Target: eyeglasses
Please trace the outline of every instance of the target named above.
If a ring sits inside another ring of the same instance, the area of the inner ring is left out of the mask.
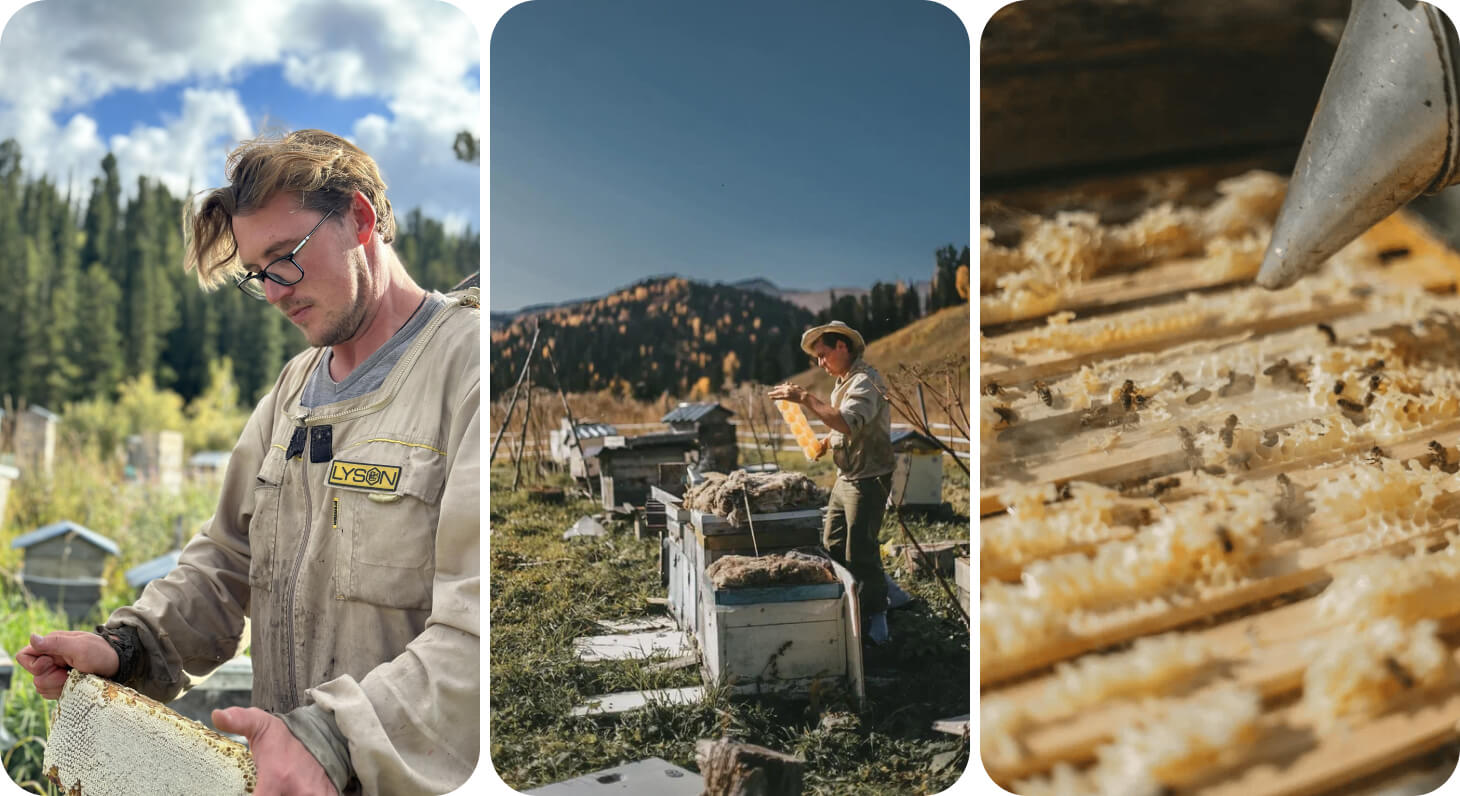
[[[302,280],[304,276],[303,271],[294,258],[328,217],[333,213],[333,209],[327,211],[310,231],[291,252],[277,258],[258,271],[244,275],[236,280],[236,286],[245,294],[259,300],[266,300],[263,278],[267,278],[277,284],[287,286],[295,284]],[[293,268],[283,267],[287,264]]]

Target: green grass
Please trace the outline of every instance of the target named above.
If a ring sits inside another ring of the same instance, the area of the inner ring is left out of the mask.
[[[919,599],[914,605],[889,615],[895,643],[865,655],[870,676],[865,709],[859,717],[847,697],[829,692],[800,700],[733,698],[724,690],[712,690],[701,704],[653,707],[611,718],[569,717],[569,709],[593,695],[619,691],[701,684],[699,668],[649,673],[639,661],[583,663],[571,653],[572,638],[602,633],[593,621],[656,614],[645,598],[665,596],[658,579],[657,540],[637,540],[627,523],[613,524],[607,537],[564,541],[561,534],[581,516],[601,513],[601,506],[582,497],[556,507],[529,502],[524,491],[510,492],[511,468],[500,463],[493,471],[490,511],[490,756],[498,774],[512,787],[523,790],[654,755],[695,771],[694,742],[725,735],[804,757],[806,791],[812,794],[918,794],[941,792],[956,781],[970,760],[967,741],[931,730],[933,720],[969,712],[969,633],[957,610],[935,581],[913,579],[885,561],[901,586]],[[921,542],[969,537],[967,513],[948,519],[908,519],[909,527]],[[968,480],[950,465],[944,495],[967,506]],[[890,514],[880,534],[883,542],[906,542],[896,521]],[[808,471],[819,482],[828,485],[834,473],[819,462]],[[806,465],[799,453],[784,452],[781,461],[787,467]],[[567,486],[565,476],[548,480]]]

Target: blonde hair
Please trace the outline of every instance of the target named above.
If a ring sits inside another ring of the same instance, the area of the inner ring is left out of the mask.
[[[243,142],[229,154],[225,173],[230,185],[203,192],[184,205],[185,271],[197,270],[199,282],[206,289],[215,288],[244,271],[230,222],[235,215],[259,209],[281,191],[300,194],[301,208],[346,213],[354,192],[359,190],[376,210],[375,230],[386,244],[395,238],[395,222],[389,200],[385,197],[385,183],[373,158],[340,136],[310,128],[282,135],[266,134]]]

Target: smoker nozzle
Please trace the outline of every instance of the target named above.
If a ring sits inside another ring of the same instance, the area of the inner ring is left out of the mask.
[[[1376,223],[1421,194],[1435,192],[1460,180],[1460,100],[1457,96],[1456,32],[1444,13],[1430,4],[1408,0],[1355,0],[1296,165],[1257,278],[1259,285],[1274,289],[1289,286]]]

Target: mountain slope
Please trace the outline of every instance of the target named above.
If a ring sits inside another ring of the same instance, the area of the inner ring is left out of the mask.
[[[716,390],[728,375],[737,380],[776,382],[790,375],[806,361],[794,342],[813,321],[810,312],[773,296],[724,285],[709,285],[676,277],[661,277],[645,280],[600,298],[554,307],[515,318],[503,328],[492,330],[490,353],[493,399],[510,390],[532,339],[532,323],[541,323],[542,334],[532,370],[534,384],[551,385],[551,373],[542,352],[551,352],[562,387],[571,393],[609,388],[644,400],[668,392],[685,397],[697,386]]]

